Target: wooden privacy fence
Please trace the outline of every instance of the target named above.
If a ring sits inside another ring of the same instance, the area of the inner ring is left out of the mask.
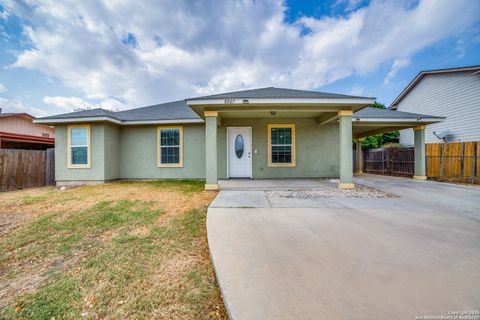
[[[427,176],[434,178],[470,178],[473,180],[480,177],[480,142],[460,142],[456,143],[449,143],[445,144],[441,143],[437,144],[427,144],[426,147],[427,161],[426,165],[427,169]]]
[[[414,155],[413,148],[387,148],[383,149],[373,149],[364,151],[364,171],[368,173],[390,175],[405,176],[409,176],[413,175],[414,169]]]
[[[480,175],[480,142],[460,142],[456,143],[450,143],[426,144],[426,166],[427,176],[431,178],[442,179],[458,179],[470,182],[478,182]],[[405,176],[412,176],[414,173],[414,148],[387,148],[383,149],[373,149],[364,151],[364,171],[368,173],[379,174]]]
[[[55,180],[54,165],[54,149],[42,150],[26,150],[4,149],[0,149],[0,191],[7,191],[33,187],[37,187],[54,184]]]

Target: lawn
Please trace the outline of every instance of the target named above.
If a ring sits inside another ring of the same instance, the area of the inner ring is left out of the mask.
[[[95,186],[86,186],[62,191],[52,187],[0,193],[0,318],[7,319],[222,319],[227,318],[209,257],[205,225],[206,209],[216,193],[203,191],[203,183],[196,181],[173,181],[169,182],[121,182]]]

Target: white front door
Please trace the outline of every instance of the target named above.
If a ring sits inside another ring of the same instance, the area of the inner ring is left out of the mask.
[[[228,164],[228,178],[252,178],[252,131],[251,127],[227,127],[227,140],[228,146],[227,150]]]

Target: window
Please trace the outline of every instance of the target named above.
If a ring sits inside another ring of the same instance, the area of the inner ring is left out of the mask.
[[[68,168],[90,168],[90,125],[71,125],[67,127],[68,133]]]
[[[157,127],[157,167],[183,167],[183,127]]]
[[[268,124],[268,165],[272,167],[293,167],[296,165],[295,142],[295,124]]]

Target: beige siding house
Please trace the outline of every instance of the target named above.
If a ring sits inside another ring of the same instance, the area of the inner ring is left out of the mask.
[[[3,113],[0,108],[0,148],[9,149],[30,149],[39,150],[53,147],[54,143],[55,131],[53,127],[45,125],[33,123],[34,117],[26,113]]]

